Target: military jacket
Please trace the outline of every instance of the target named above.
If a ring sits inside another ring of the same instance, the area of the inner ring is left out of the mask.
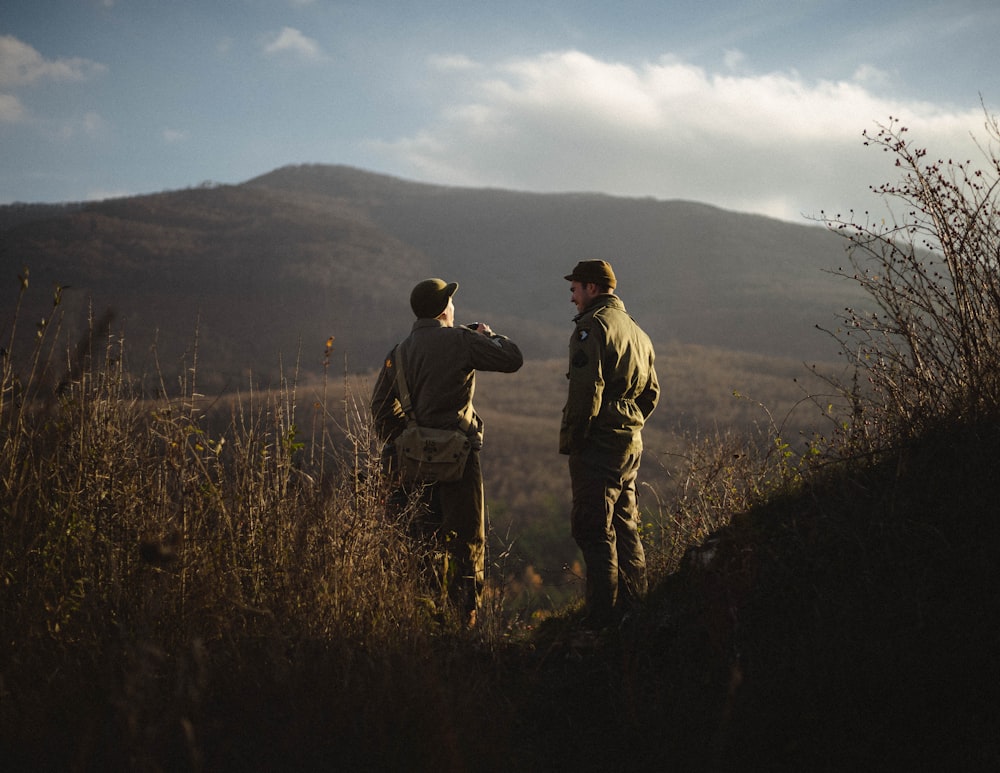
[[[612,293],[597,297],[592,304],[574,319],[576,325],[569,344],[568,397],[563,411],[558,451],[564,454],[608,453],[616,455],[641,452],[642,448],[641,429],[659,401],[660,389],[654,366],[654,349],[648,336],[628,314],[622,301]]]
[[[393,441],[406,425],[406,418],[400,402],[396,380],[397,355],[401,352],[414,417],[420,426],[447,429],[467,429],[476,448],[481,447],[483,424],[473,405],[476,371],[516,372],[524,362],[519,347],[503,335],[488,336],[465,327],[449,327],[435,319],[417,319],[413,325],[410,336],[395,347],[386,357],[373,391],[371,406],[376,432],[385,441]]]

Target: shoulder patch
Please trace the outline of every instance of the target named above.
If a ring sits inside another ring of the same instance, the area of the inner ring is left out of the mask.
[[[589,331],[586,329],[582,329],[578,331],[578,340],[582,342],[586,340],[589,336]]]

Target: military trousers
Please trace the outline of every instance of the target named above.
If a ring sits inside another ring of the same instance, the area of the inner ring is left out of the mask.
[[[433,484],[425,489],[423,499],[427,509],[422,527],[433,534],[436,542],[443,550],[442,563],[436,570],[451,602],[460,614],[466,618],[480,606],[485,579],[485,515],[483,481],[479,450],[473,449],[469,455],[462,479],[453,482]]]
[[[639,531],[640,520],[636,494],[636,480],[641,456],[636,452],[623,457],[577,454],[571,454],[569,460],[572,494],[571,526],[573,536],[582,553],[586,566],[586,625],[597,628],[605,627],[638,603],[647,591],[646,561]]]

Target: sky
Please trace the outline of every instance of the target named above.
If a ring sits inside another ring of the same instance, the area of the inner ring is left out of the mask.
[[[194,187],[207,183],[237,184],[289,164],[342,164],[422,182],[543,192],[597,192],[620,196],[691,200],[798,222],[835,212],[866,209],[875,200],[868,187],[899,179],[887,156],[864,144],[862,134],[898,118],[914,142],[940,157],[979,159],[986,113],[1000,114],[1000,69],[996,65],[1000,4],[993,0],[693,0],[382,1],[378,0],[3,0],[0,20],[0,203],[85,201]]]

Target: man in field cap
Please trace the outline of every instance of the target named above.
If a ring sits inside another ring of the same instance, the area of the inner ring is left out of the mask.
[[[411,308],[418,319],[436,319],[447,307],[458,288],[458,282],[445,283],[442,279],[432,278],[420,282],[411,290],[410,301]]]
[[[610,292],[614,291],[617,285],[617,281],[610,263],[603,260],[583,260],[576,264],[572,272],[564,277],[567,281],[585,284],[593,284]]]
[[[439,572],[451,605],[466,626],[474,626],[484,584],[485,564],[484,491],[479,453],[483,443],[483,423],[472,405],[476,371],[516,372],[524,361],[518,346],[503,335],[495,334],[487,323],[456,327],[453,297],[459,284],[432,277],[416,284],[410,294],[410,306],[416,318],[409,335],[387,355],[373,391],[371,410],[376,431],[385,442],[382,457],[389,472],[393,471],[395,458],[393,442],[408,423],[399,396],[396,367],[402,361],[413,414],[418,426],[466,431],[472,447],[461,479],[453,482],[437,482],[422,488],[420,494],[426,513],[418,525],[426,536],[435,536],[451,556],[454,571]]]
[[[586,563],[586,608],[583,626],[598,631],[620,621],[637,607],[647,590],[645,555],[639,534],[640,518],[636,497],[636,481],[642,449],[641,428],[658,403],[660,391],[654,365],[654,349],[648,336],[628,314],[622,301],[615,294],[617,280],[611,265],[603,260],[582,260],[565,279],[570,282],[571,300],[576,307],[575,326],[569,345],[569,387],[560,430],[559,452],[568,455],[572,490],[571,528]]]

